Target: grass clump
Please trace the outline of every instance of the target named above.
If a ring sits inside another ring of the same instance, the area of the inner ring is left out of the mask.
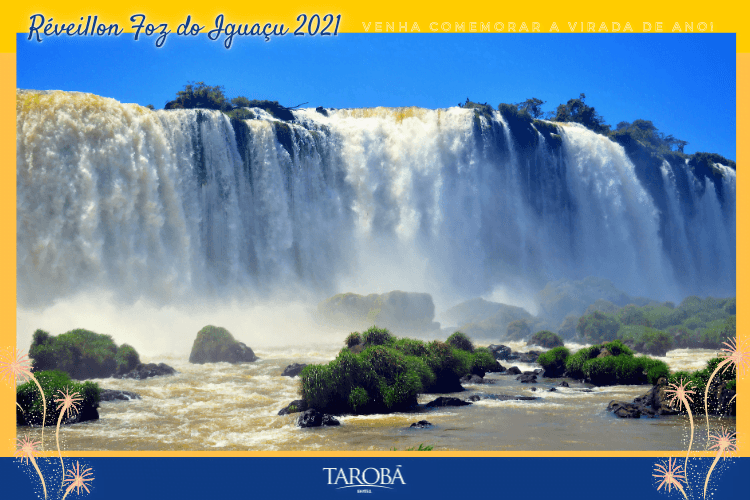
[[[559,346],[541,354],[537,360],[544,370],[544,376],[549,377],[561,377],[565,372],[566,366],[565,361],[570,355],[569,349],[563,346]]]
[[[461,390],[460,377],[472,373],[482,375],[497,365],[494,356],[486,349],[477,349],[472,352],[457,348],[445,342],[433,341],[428,343],[418,340],[405,338],[397,339],[387,330],[374,326],[361,334],[354,332],[347,337],[346,345],[360,336],[363,348],[359,353],[347,348],[341,350],[335,360],[325,365],[309,365],[300,373],[301,393],[309,406],[328,413],[341,414],[351,413],[356,414],[380,413],[406,410],[416,405],[418,393],[428,392],[452,392]]]
[[[576,379],[584,379],[596,385],[633,385],[649,383],[655,384],[661,376],[669,376],[669,369],[664,362],[644,356],[634,356],[633,351],[619,340],[584,348],[565,359],[566,376]]]
[[[46,424],[50,425],[58,420],[61,408],[52,403],[55,397],[59,397],[58,390],[70,393],[78,392],[83,399],[80,403],[80,412],[82,416],[96,408],[100,400],[100,388],[96,383],[88,381],[83,383],[74,381],[67,373],[57,370],[38,371],[34,375],[43,390],[45,399],[47,403]],[[17,422],[29,425],[41,425],[43,416],[42,400],[37,387],[32,380],[16,387],[16,400],[19,406],[16,407],[16,414]]]
[[[448,337],[447,343],[454,347],[465,351],[472,352],[474,351],[474,346],[471,340],[463,333],[457,331]]]

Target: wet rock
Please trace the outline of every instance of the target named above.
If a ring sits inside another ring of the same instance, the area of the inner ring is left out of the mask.
[[[531,391],[535,391],[538,389],[535,387],[531,387]]]
[[[145,364],[141,363],[134,369],[126,373],[114,376],[114,378],[140,380],[157,376],[162,376],[173,375],[177,373],[175,369],[164,363],[149,363]]]
[[[518,401],[529,401],[539,399],[536,397],[529,396],[511,395],[497,394],[477,393],[467,398],[467,402],[468,401],[474,402],[486,399],[488,400],[505,401],[517,400]]]
[[[123,390],[119,390],[101,389],[100,394],[100,401],[104,402],[119,401],[129,401],[142,398],[136,393],[132,392]]]
[[[554,387],[553,387],[549,389],[548,392],[557,392],[557,389]]]
[[[522,373],[520,369],[516,366],[512,366],[512,367],[508,369],[505,373],[507,375],[518,375]]]
[[[518,380],[522,383],[537,383],[537,375],[532,372],[524,372],[524,373],[517,377],[516,376],[516,380]]]
[[[564,381],[563,381],[558,384],[559,387],[569,387],[569,386],[568,382]]]
[[[492,353],[496,360],[508,360],[512,354],[512,351],[510,347],[503,345],[493,345],[488,346],[488,348]]]
[[[472,404],[471,402],[465,401],[461,399],[453,397],[445,397],[441,396],[425,405],[427,407],[437,407],[460,406],[464,406]]]
[[[308,410],[308,403],[303,399],[295,400],[291,402],[288,406],[282,409],[277,414],[281,416],[299,412],[303,412]]]
[[[506,371],[506,368],[502,366],[499,362],[496,361],[496,366],[486,371],[489,373],[502,373]]]
[[[523,353],[518,353],[518,361],[524,363],[536,363],[538,358],[542,352],[539,351],[530,351]]]
[[[641,418],[641,412],[639,407],[634,404],[620,401],[616,401],[612,400],[609,404],[606,411],[611,411],[617,416],[621,418]]]
[[[307,365],[307,364],[296,363],[292,363],[285,368],[281,375],[282,376],[286,376],[293,377],[298,375]]]
[[[484,383],[484,378],[477,375],[466,375],[460,379],[461,384],[470,384],[468,383],[479,384]]]
[[[328,111],[324,108],[322,106],[318,106],[317,108],[316,106],[316,112],[317,112],[325,116],[328,116]]]
[[[425,428],[432,427],[433,424],[432,424],[426,420],[421,420],[421,421],[414,423],[411,424],[410,428]]]
[[[231,363],[252,362],[258,360],[251,348],[242,343],[235,340],[231,333],[224,328],[208,325],[199,331],[193,345],[189,359],[190,363],[196,363],[200,364],[204,363],[227,362]]]
[[[324,414],[313,408],[311,408],[303,412],[298,419],[298,425],[303,428],[326,426],[336,426],[341,424],[337,419],[330,415]]]

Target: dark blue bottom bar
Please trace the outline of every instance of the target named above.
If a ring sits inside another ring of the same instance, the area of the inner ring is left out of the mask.
[[[615,499],[685,498],[675,487],[669,495],[665,486],[657,491],[659,481],[653,477],[656,463],[663,459],[641,458],[450,458],[430,457],[426,454],[407,458],[94,458],[72,459],[92,469],[91,493],[69,494],[67,498],[133,499],[138,498],[180,499],[201,498],[326,498],[341,499],[460,498],[490,495],[494,498],[531,499]],[[721,459],[711,474],[707,495],[710,500],[747,498],[750,458]],[[21,464],[9,457],[0,460],[0,474],[4,493],[10,493],[14,499],[38,498],[41,493],[39,477],[31,464]],[[689,486],[685,491],[690,500],[703,499],[703,484],[713,460],[691,458],[689,462]],[[50,500],[62,497],[59,487],[59,460],[40,460],[40,467],[47,480]]]

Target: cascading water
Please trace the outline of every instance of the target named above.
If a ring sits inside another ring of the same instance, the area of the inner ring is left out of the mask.
[[[719,180],[697,179],[686,165],[662,164],[659,175],[666,195],[659,205],[622,147],[576,124],[556,125],[554,133],[520,138],[498,112],[488,118],[468,109],[379,108],[329,111],[327,116],[312,110],[295,110],[295,122],[279,122],[262,110],[252,109],[258,119],[237,121],[217,111],[195,110],[154,111],[87,94],[19,92],[17,108],[17,272],[19,305],[44,305],[80,292],[105,289],[130,302],[143,298],[164,304],[218,297],[309,296],[319,298],[340,291],[426,291],[443,298],[463,298],[485,294],[497,285],[525,283],[540,287],[553,278],[607,277],[627,292],[663,299],[698,294],[734,295],[735,280],[735,171],[718,164]]]

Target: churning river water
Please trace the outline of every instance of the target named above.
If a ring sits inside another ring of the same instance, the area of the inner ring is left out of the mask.
[[[261,359],[254,363],[240,364],[219,363],[199,365],[189,363],[186,356],[144,358],[143,362],[166,362],[178,371],[177,375],[140,380],[97,379],[100,387],[137,392],[142,398],[138,400],[100,403],[100,420],[62,427],[61,442],[65,450],[217,450],[221,451],[276,450],[403,450],[420,444],[433,445],[435,450],[500,450],[687,450],[689,423],[686,415],[621,420],[605,410],[611,400],[629,401],[647,392],[651,386],[625,386],[593,387],[569,380],[570,388],[556,387],[563,379],[541,378],[537,384],[522,384],[512,376],[489,374],[485,377],[495,383],[465,385],[465,391],[453,395],[464,399],[478,393],[533,396],[539,398],[532,401],[481,400],[470,406],[422,410],[414,413],[340,417],[341,426],[307,429],[296,427],[297,414],[278,417],[277,412],[299,396],[299,378],[281,377],[282,370],[292,362],[324,363],[336,357],[340,344],[312,344],[283,348],[257,349],[256,353]],[[701,369],[717,352],[711,350],[682,349],[671,351],[663,359],[672,371]],[[705,449],[705,418],[697,415],[694,450]],[[735,417],[712,417],[711,427],[726,426],[735,431]],[[54,432],[45,433],[45,449],[55,449]],[[410,424],[425,419],[432,423],[432,427],[424,429],[410,428]],[[40,429],[19,428],[19,433],[30,432],[38,440],[41,436]],[[505,343],[518,351],[528,350],[522,343]],[[419,402],[424,404],[438,396],[420,395]],[[533,370],[537,365],[515,364],[522,370]]]

